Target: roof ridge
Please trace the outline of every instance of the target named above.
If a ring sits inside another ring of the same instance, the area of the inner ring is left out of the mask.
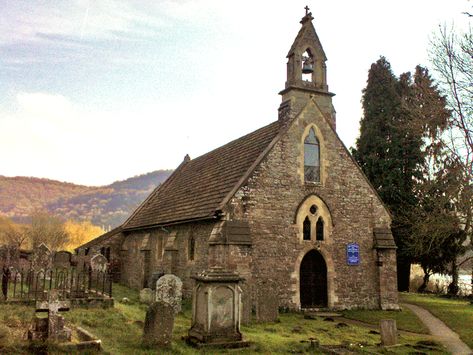
[[[187,153],[185,157],[181,163],[165,181],[161,184],[156,187],[148,196],[135,210],[125,221],[122,225],[123,229],[127,229],[127,224],[134,218],[136,214],[142,210],[150,201],[153,197],[157,196],[157,194],[173,181],[184,165],[185,166],[191,160],[186,158],[190,158]]]
[[[191,160],[191,162],[194,162],[199,160],[204,157],[209,155],[209,154],[213,153],[218,150],[226,147],[229,146],[237,141],[242,140],[255,133],[262,130],[266,129],[267,127],[279,122],[280,121],[276,120],[266,125],[246,134],[237,138],[233,139],[233,140],[213,149]]]
[[[168,224],[178,221],[182,223],[197,218],[214,218],[219,207],[232,190],[238,187],[243,177],[248,176],[266,153],[270,145],[280,130],[280,124],[277,120],[233,140],[179,166],[175,171],[159,188],[155,189],[127,220],[124,225],[124,229],[129,230]]]

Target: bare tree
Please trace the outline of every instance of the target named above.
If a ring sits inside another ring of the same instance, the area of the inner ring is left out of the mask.
[[[473,37],[471,27],[465,33],[459,33],[452,27],[441,26],[437,34],[431,42],[431,62],[440,88],[447,100],[448,107],[451,111],[449,126],[442,138],[443,144],[448,153],[446,157],[448,167],[455,171],[453,185],[457,186],[452,193],[452,201],[455,213],[457,213],[462,223],[462,230],[470,240],[469,247],[473,250],[472,226],[473,210],[472,202],[473,198]],[[451,270],[456,270],[458,266],[454,263]],[[472,290],[473,288],[473,268],[472,270]],[[455,281],[456,275],[452,275]]]
[[[69,236],[65,229],[64,221],[59,217],[52,215],[45,211],[34,211],[31,216],[31,223],[28,227],[28,236],[33,249],[42,243],[46,244],[51,250],[60,250],[66,246],[69,240]]]
[[[25,230],[24,226],[19,225],[14,223],[6,217],[0,217],[0,244],[4,244],[15,247],[15,248],[19,249],[26,246],[28,235]]]

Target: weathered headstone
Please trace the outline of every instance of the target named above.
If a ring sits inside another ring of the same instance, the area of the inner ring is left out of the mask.
[[[48,319],[36,317],[34,317],[32,326],[28,333],[28,339],[33,340],[45,340],[47,339],[55,341],[71,341],[71,329],[65,327],[65,322],[63,317],[59,313],[59,311],[67,311],[70,307],[70,301],[60,301],[58,291],[53,289],[49,295],[48,301],[39,301],[36,305],[36,312],[48,312]]]
[[[43,243],[42,243],[34,250],[32,258],[32,266],[29,277],[29,283],[30,289],[34,295],[35,299],[44,299],[47,295],[43,288],[48,285],[46,278],[51,275],[48,272],[52,266],[52,254],[49,248]]]
[[[140,295],[139,295],[141,303],[150,304],[154,302],[155,300],[155,295],[153,290],[149,288],[145,288],[140,291]]]
[[[150,287],[155,287],[156,284],[159,279],[160,278],[165,275],[165,274],[163,270],[159,270],[161,271],[156,271],[152,273],[149,279],[149,281],[148,285],[150,285]]]
[[[52,255],[50,249],[43,243],[42,243],[36,248],[35,249],[32,258],[32,268],[36,271],[45,270],[51,268],[52,262]]]
[[[90,261],[90,265],[92,272],[106,272],[108,268],[108,261],[105,256],[101,254],[97,254],[92,257]]]
[[[256,309],[256,318],[258,322],[273,322],[277,321],[279,314],[279,306],[278,289],[274,283],[270,281],[263,281],[258,284],[256,292],[257,296]]]
[[[245,325],[250,323],[251,321],[252,312],[251,293],[251,288],[249,284],[244,282],[241,286],[242,291],[241,300],[242,298],[241,320],[241,324]]]
[[[176,276],[172,274],[166,274],[159,279],[156,284],[156,301],[161,301],[170,304],[174,310],[175,314],[179,313],[181,311],[182,295],[182,281]]]
[[[170,304],[160,301],[151,304],[146,313],[145,323],[144,327],[143,344],[150,347],[156,346],[159,347],[166,347],[171,345],[174,322],[174,310]]]
[[[397,331],[396,320],[390,319],[382,319],[380,321],[381,343],[382,345],[387,346],[396,345],[397,343]]]
[[[56,268],[70,268],[71,266],[72,255],[70,252],[66,251],[59,251],[55,253],[54,252],[53,262],[53,266]]]

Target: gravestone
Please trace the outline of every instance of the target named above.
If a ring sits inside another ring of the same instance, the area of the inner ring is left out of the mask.
[[[252,314],[251,293],[251,286],[247,283],[243,283],[241,286],[242,291],[241,300],[242,298],[241,320],[241,324],[248,325],[251,321]]]
[[[32,326],[28,332],[28,340],[44,340],[48,339],[54,341],[71,341],[71,329],[65,327],[64,317],[59,314],[60,311],[68,311],[70,308],[70,301],[60,301],[58,291],[53,289],[49,295],[48,301],[40,301],[36,303],[36,312],[48,312],[48,318],[40,318],[35,315]]]
[[[45,293],[44,288],[48,285],[47,279],[50,274],[47,270],[50,270],[52,266],[52,254],[49,248],[43,243],[42,243],[34,250],[32,258],[32,266],[31,271],[29,275],[29,285],[31,290],[33,294],[36,299],[43,299],[47,296]]]
[[[273,322],[277,321],[279,314],[279,306],[278,289],[273,281],[266,280],[268,281],[259,282],[257,286],[256,295],[257,295],[256,310],[256,318],[258,322]]]
[[[193,293],[192,316],[192,323],[188,333],[187,342],[198,347],[210,345],[214,346],[235,348],[249,346],[248,342],[243,340],[243,337],[240,331],[241,299],[241,289],[238,283],[243,280],[239,275],[231,271],[225,270],[220,267],[213,267],[193,277],[196,281]]]
[[[145,288],[140,291],[140,301],[141,303],[150,304],[154,302],[155,300],[155,295],[153,290],[149,288]]]
[[[34,250],[32,258],[32,267],[34,271],[46,270],[52,267],[52,254],[49,248],[43,243],[42,243]]]
[[[174,322],[174,309],[170,304],[160,301],[151,304],[147,310],[144,327],[143,342],[144,345],[150,347],[166,347],[171,345]]]
[[[396,320],[390,319],[382,319],[380,321],[381,343],[383,346],[387,346],[396,345],[397,343],[397,331]]]
[[[69,268],[71,267],[72,255],[70,252],[66,251],[61,251],[54,253],[53,262],[53,266],[56,268]]]
[[[175,314],[179,313],[181,311],[182,295],[182,281],[176,276],[172,274],[167,274],[158,279],[156,286],[156,301],[161,301],[170,304],[174,310]]]
[[[148,285],[150,285],[150,287],[154,287],[159,279],[160,278],[165,275],[164,271],[160,270],[161,271],[156,271],[151,274]]]
[[[108,269],[108,261],[105,256],[101,254],[97,254],[92,257],[90,261],[90,265],[92,272],[100,272],[105,273]]]

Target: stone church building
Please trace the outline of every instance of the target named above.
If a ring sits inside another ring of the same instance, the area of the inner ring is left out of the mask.
[[[261,285],[270,283],[276,291],[280,306],[293,309],[323,307],[334,309],[365,308],[398,309],[396,271],[396,247],[390,231],[390,214],[336,133],[336,116],[326,78],[326,56],[313,25],[310,12],[301,19],[302,26],[287,55],[287,77],[277,120],[272,123],[197,158],[191,159],[187,156],[168,179],[151,193],[122,226],[77,249],[79,256],[92,255],[91,251],[102,251],[119,271],[121,282],[135,288],[147,287],[154,272],[172,273],[183,279],[185,295],[191,295],[194,280],[190,277],[216,264],[235,271],[246,280],[243,285],[254,305],[254,296]]]

